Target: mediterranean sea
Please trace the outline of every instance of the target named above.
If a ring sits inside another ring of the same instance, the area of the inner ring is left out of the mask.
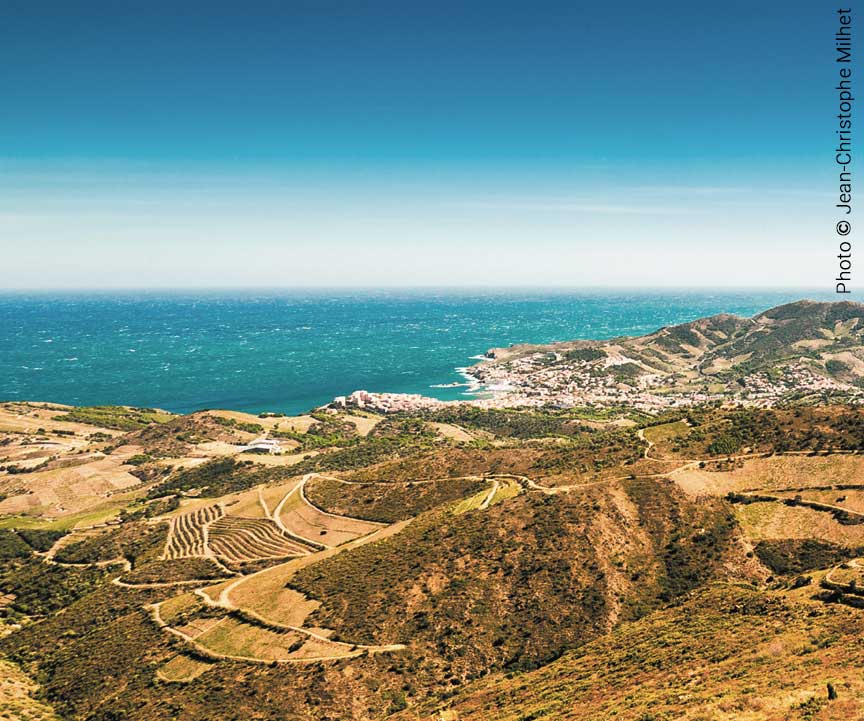
[[[357,389],[425,394],[444,399],[470,398],[457,369],[470,365],[490,347],[573,339],[600,339],[651,332],[661,327],[725,311],[746,316],[804,297],[827,301],[831,297],[804,291],[531,291],[521,290],[315,291],[296,292],[272,291],[73,293],[9,293],[0,295],[0,400],[33,400],[82,405],[126,404],[185,412],[206,408],[300,413]]]

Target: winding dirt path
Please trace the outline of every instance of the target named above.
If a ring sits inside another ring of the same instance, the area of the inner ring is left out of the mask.
[[[161,616],[160,609],[161,603],[151,604],[144,607],[150,614],[154,622],[164,631],[174,635],[195,648],[204,657],[215,661],[226,660],[267,665],[274,663],[281,664],[306,664],[324,661],[334,661],[371,654],[402,650],[406,646],[399,644],[388,646],[363,646],[333,641],[321,635],[302,628],[283,627],[283,630],[296,631],[308,636],[332,645],[345,646],[347,650],[338,654],[322,655],[297,658],[264,659],[252,656],[246,656],[227,654],[215,651],[197,641],[197,639],[186,633],[170,626]]]
[[[68,562],[62,562],[43,556],[43,562],[53,565],[64,567],[79,568],[95,568],[106,567],[114,565],[122,565],[124,573],[132,570],[132,565],[128,559],[121,557],[95,562],[82,562],[78,563]]]

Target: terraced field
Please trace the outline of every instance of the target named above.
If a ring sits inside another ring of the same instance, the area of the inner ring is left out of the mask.
[[[792,489],[773,492],[777,497],[794,499],[799,497],[805,501],[834,506],[859,514],[864,513],[864,484],[856,488],[848,488],[841,485],[841,487],[829,488],[797,489]]]
[[[250,623],[231,617],[226,617],[196,638],[197,643],[213,653],[223,655],[228,658],[260,662],[277,661],[311,661],[336,658],[344,658],[361,654],[362,650],[353,645],[331,641],[323,636],[288,628],[266,627]]]
[[[192,658],[183,654],[178,654],[171,659],[158,669],[156,673],[158,679],[169,682],[186,683],[190,682],[199,676],[211,667],[212,663]]]
[[[173,517],[170,522],[168,538],[163,556],[165,560],[194,557],[204,557],[212,554],[208,553],[207,532],[207,525],[223,516],[225,510],[218,504],[202,507],[190,512]]]
[[[215,557],[231,563],[241,563],[260,560],[301,556],[310,553],[314,547],[288,535],[270,518],[226,515],[223,504],[212,504],[171,518],[168,538],[163,556],[164,560],[201,557]]]
[[[309,546],[286,536],[272,519],[223,516],[210,524],[208,531],[210,549],[215,555],[232,562],[242,562],[263,559],[307,555],[310,551]]]

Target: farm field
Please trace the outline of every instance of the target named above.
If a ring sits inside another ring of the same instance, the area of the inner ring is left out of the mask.
[[[181,654],[178,654],[158,668],[156,674],[157,678],[168,682],[189,683],[213,666],[213,664]]]
[[[801,539],[812,538],[852,547],[864,545],[864,525],[844,525],[835,520],[830,514],[804,507],[792,507],[776,502],[759,502],[745,505],[735,506],[735,515],[748,537],[754,541],[769,539]]]
[[[252,516],[226,515],[224,504],[218,503],[203,506],[172,517],[169,522],[169,532],[163,557],[168,560],[199,557],[203,558],[215,556],[227,562],[240,563],[265,559],[282,558],[307,554],[311,549],[309,544],[301,542],[285,534],[273,520],[262,515]]]
[[[798,498],[823,504],[832,505],[858,513],[864,514],[864,482],[860,483],[861,489],[854,489],[842,488],[826,490],[812,490],[795,488],[791,490],[774,491],[778,497],[791,499]]]
[[[643,434],[645,439],[652,443],[656,443],[669,440],[678,437],[685,436],[690,430],[690,426],[684,421],[676,421],[670,423],[651,426],[644,429]]]
[[[227,617],[196,638],[197,642],[209,650],[230,657],[244,658],[255,661],[306,661],[333,658],[342,658],[361,653],[353,645],[332,642],[325,639],[290,630],[278,631],[247,623]]]
[[[304,481],[280,500],[273,512],[280,525],[289,532],[294,535],[322,545],[331,547],[340,545],[380,529],[382,524],[326,512],[313,505],[307,500]]]
[[[219,585],[219,595],[234,606],[250,610],[272,622],[288,625],[299,625],[298,619],[304,620],[317,606],[317,602],[311,601],[301,594],[285,586],[297,572],[304,568],[333,556],[341,552],[385,539],[398,533],[408,524],[407,520],[382,528],[373,533],[339,547],[329,548],[301,558],[296,559],[238,580]],[[214,589],[206,589],[212,598],[214,594]]]
[[[682,489],[693,495],[703,494],[722,495],[731,491],[737,492],[759,490],[771,491],[837,484],[847,484],[864,483],[864,455],[850,455],[811,456],[806,455],[785,455],[744,460],[739,467],[733,470],[716,472],[692,467],[676,472],[673,476]]]
[[[309,544],[302,544],[286,536],[272,519],[256,518],[245,518],[234,516],[223,516],[208,526],[209,547],[214,554],[228,561],[240,562],[271,558],[281,558],[309,553]]]
[[[26,493],[16,493],[0,502],[0,514],[48,515],[56,517],[78,513],[113,495],[140,485],[140,480],[129,473],[130,468],[125,465],[123,457],[106,457],[65,468],[60,468],[17,475],[0,480],[0,487],[7,491],[16,486],[26,488]]]

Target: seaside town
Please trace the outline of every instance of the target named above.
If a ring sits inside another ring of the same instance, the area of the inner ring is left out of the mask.
[[[800,362],[743,376],[734,384],[722,384],[710,379],[703,379],[701,384],[695,384],[681,374],[663,374],[646,368],[634,360],[619,354],[608,356],[601,362],[568,360],[560,353],[538,352],[502,363],[484,362],[472,369],[472,399],[445,401],[417,394],[378,393],[361,390],[333,399],[330,408],[356,408],[387,413],[412,413],[465,404],[483,408],[544,407],[572,408],[586,406],[600,408],[627,406],[643,412],[656,413],[666,409],[715,402],[734,402],[753,407],[770,407],[795,396],[843,394],[853,401],[864,402],[864,390],[833,379]]]
[[[662,328],[648,335],[607,340],[558,342],[548,345],[524,345],[489,349],[473,367],[456,369],[465,379],[465,400],[440,400],[416,394],[374,393],[363,390],[334,399],[330,408],[350,407],[389,413],[426,411],[461,404],[484,408],[546,407],[563,408],[586,407],[599,409],[625,407],[651,415],[672,408],[711,403],[735,403],[752,407],[771,407],[788,401],[864,403],[864,355],[861,351],[861,305],[848,303],[836,306],[800,301],[746,319],[727,314]]]

